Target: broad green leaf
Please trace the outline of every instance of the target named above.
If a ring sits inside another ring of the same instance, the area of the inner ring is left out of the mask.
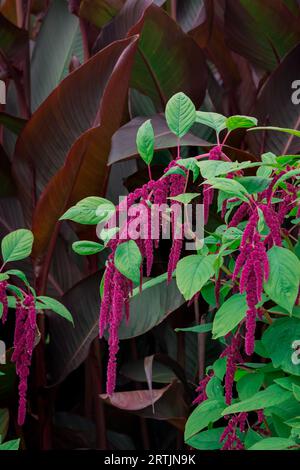
[[[5,263],[13,261],[21,260],[28,257],[31,254],[33,241],[33,235],[31,231],[26,229],[19,229],[12,232],[5,236],[2,240],[1,247],[3,260]]]
[[[196,118],[196,112],[195,107],[193,103],[188,96],[181,92],[179,92],[170,98],[166,106],[165,114],[167,123],[171,131],[179,138],[183,137],[189,130],[194,123]]]
[[[163,178],[170,175],[175,174],[181,175],[185,177],[186,177],[186,173],[183,169],[178,166],[175,166],[171,168],[162,176]]]
[[[191,327],[181,328],[176,328],[175,330],[176,332],[183,331],[196,333],[201,334],[199,333],[204,333],[208,332],[212,330],[212,323],[203,323],[205,324],[196,325]]]
[[[240,400],[245,400],[251,397],[256,393],[258,392],[263,383],[264,379],[264,374],[260,372],[255,372],[257,373],[250,373],[246,375],[243,376],[237,383],[237,389],[239,396]]]
[[[203,178],[208,179],[214,178],[220,175],[226,175],[226,174],[248,168],[254,167],[259,165],[259,163],[253,163],[249,161],[241,162],[235,161],[233,162],[223,161],[205,160],[203,161],[197,161],[196,163],[200,170],[201,174]]]
[[[221,358],[217,359],[213,365],[213,369],[216,376],[217,377],[221,380],[223,380],[226,370],[226,366],[227,360],[224,356],[224,358]]]
[[[249,127],[257,126],[257,119],[253,117],[239,115],[235,115],[228,118],[227,118],[226,122],[226,126],[230,132],[231,131],[232,131],[239,128],[251,128]]]
[[[283,438],[279,437],[270,437],[261,440],[248,449],[249,450],[283,450],[288,448],[296,444],[292,439]]]
[[[264,285],[264,289],[267,295],[275,302],[287,310],[291,315],[298,293],[300,278],[300,262],[296,255],[289,250],[278,246],[273,246],[268,252],[268,256],[270,268],[270,273],[268,281]]]
[[[238,325],[239,322],[245,317],[247,309],[247,305],[246,298],[245,294],[234,294],[223,303],[216,313],[213,323],[213,339],[216,339],[225,335]]]
[[[139,128],[137,133],[136,142],[137,148],[140,155],[147,165],[151,163],[154,153],[154,131],[150,119],[142,124]]]
[[[225,428],[223,427],[221,428],[217,428],[203,431],[195,435],[186,441],[187,445],[199,450],[217,450],[221,448],[223,444],[220,442],[220,438]]]
[[[14,440],[8,441],[2,444],[0,444],[0,452],[1,450],[10,451],[10,450],[14,451],[19,449],[20,439],[16,439]]]
[[[8,273],[0,273],[0,281],[3,281],[9,279],[9,275],[6,274]]]
[[[259,409],[266,408],[277,405],[281,403],[286,400],[292,396],[291,392],[286,391],[277,385],[271,385],[267,389],[258,392],[252,396],[252,397],[237,403],[231,405],[226,408],[222,413],[223,416],[230,414],[241,412],[253,411]]]
[[[262,162],[267,165],[269,164],[271,166],[267,166],[263,165],[258,168],[257,172],[257,176],[265,178],[267,178],[272,174],[273,168],[273,167],[276,163],[276,155],[271,152],[267,152],[263,154],[262,153],[261,158]]]
[[[142,258],[140,251],[135,241],[131,240],[119,244],[115,252],[114,261],[115,265],[119,272],[129,279],[138,285],[140,278],[140,269]]]
[[[300,402],[300,386],[294,383],[292,385],[292,389],[294,396],[298,402],[299,400]]]
[[[247,192],[243,185],[236,181],[228,178],[223,178],[219,177],[221,178],[212,178],[206,181],[205,184],[209,184],[213,188],[221,190],[228,194],[232,196],[238,197],[242,200],[246,202],[248,202],[248,200],[247,195],[246,197]]]
[[[100,244],[96,242],[84,240],[85,241],[77,241],[72,244],[72,248],[74,252],[80,255],[92,255],[102,251],[105,247],[105,246]]]
[[[227,128],[226,127],[226,117],[220,114],[212,112],[208,112],[198,111],[196,113],[196,122],[203,124],[214,129],[218,135],[223,129]]]
[[[292,347],[293,342],[300,339],[300,320],[293,317],[291,318],[282,318],[273,322],[264,333],[262,337],[262,342],[271,357],[274,367],[281,367],[286,372],[300,377],[300,364],[294,364],[292,361],[292,355],[294,354],[294,350]]]
[[[224,407],[224,403],[222,401],[214,400],[206,400],[198,406],[192,413],[189,417],[186,424],[184,437],[186,442],[192,437],[203,429],[208,426],[208,424],[216,421],[221,418]]]
[[[265,190],[269,185],[272,180],[269,178],[262,177],[258,176],[247,176],[245,177],[239,177],[235,178],[235,181],[237,181],[246,189],[248,194],[253,194],[261,192]]]
[[[60,220],[71,220],[78,223],[88,225],[95,225],[106,220],[110,218],[115,209],[113,204],[109,201],[105,199],[100,197],[90,196],[80,201],[74,206],[67,210],[60,218]]]
[[[246,437],[244,442],[245,448],[246,449],[248,450],[251,447],[256,443],[262,440],[263,438],[261,435],[249,428],[249,429],[246,434]]]
[[[275,379],[274,378],[274,382],[282,387],[287,390],[292,391],[293,391],[293,386],[298,384],[299,386],[300,384],[300,377],[291,375],[287,377],[282,377]]]
[[[201,195],[198,193],[186,193],[176,196],[174,196],[167,198],[173,200],[180,202],[184,204],[188,204],[194,199]]]
[[[203,256],[199,255],[189,255],[178,262],[176,270],[176,279],[178,287],[180,291],[186,300],[190,300],[206,283],[214,273],[214,264],[216,260],[216,256],[214,255]]]
[[[74,325],[72,316],[68,309],[61,303],[55,299],[51,298],[47,296],[38,296],[37,299],[39,302],[39,309],[49,309],[56,313],[67,320]],[[44,305],[44,307],[41,306]]]

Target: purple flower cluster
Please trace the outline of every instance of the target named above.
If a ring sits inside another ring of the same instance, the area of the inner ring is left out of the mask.
[[[244,362],[242,357],[240,353],[241,341],[240,337],[241,336],[237,335],[232,338],[231,342],[225,349],[219,357],[227,357],[225,380],[225,400],[227,405],[230,405],[232,401],[232,392],[234,380],[234,376],[237,368],[237,364]]]
[[[213,188],[209,187],[211,186],[207,184],[203,185],[203,194],[204,216],[204,223],[207,223],[209,215],[209,210],[212,203],[213,202],[214,192]],[[208,160],[220,160],[222,155],[222,151],[221,146],[216,146],[210,150]]]
[[[6,282],[5,280],[0,282],[0,304],[1,302],[3,307],[2,314],[2,321],[3,325],[5,323],[7,319],[8,309],[8,301],[6,292],[7,284],[7,280]]]
[[[12,356],[12,360],[16,365],[16,371],[19,378],[19,398],[18,421],[18,425],[23,425],[25,420],[26,412],[26,399],[28,383],[27,385],[32,355],[35,342],[36,326],[36,316],[35,301],[33,296],[30,294],[24,298],[23,302],[17,301],[16,310],[16,321],[14,337],[14,351]]]
[[[245,412],[241,412],[240,414],[234,415],[230,418],[228,423],[220,438],[220,442],[224,441],[223,445],[222,450],[243,450],[244,446],[241,440],[237,435],[237,431],[240,430],[240,432],[245,432],[248,414]]]
[[[193,404],[199,404],[206,400],[208,398],[206,392],[206,388],[209,382],[213,376],[214,375],[213,373],[205,376],[200,382],[197,388],[196,389],[196,393],[197,391],[198,395],[193,402]]]
[[[240,246],[240,253],[237,259],[232,278],[234,281],[241,270],[239,287],[240,293],[246,293],[246,299],[248,307],[246,315],[246,327],[245,350],[248,355],[252,355],[254,350],[255,333],[256,325],[256,317],[258,313],[257,304],[262,300],[263,282],[268,280],[269,272],[269,265],[267,256],[265,246],[257,229],[257,225],[259,217],[256,207],[253,211],[243,234]]]

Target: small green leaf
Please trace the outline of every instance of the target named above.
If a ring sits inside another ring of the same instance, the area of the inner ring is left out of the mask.
[[[229,406],[223,411],[222,415],[232,414],[234,413],[252,411],[265,408],[271,407],[279,404],[288,399],[292,396],[291,392],[283,390],[280,386],[276,385],[271,385],[267,389],[258,392],[251,397],[247,399]]]
[[[20,439],[14,439],[16,440],[11,440],[6,442],[2,444],[0,444],[0,450],[10,451],[14,451],[19,449],[20,441]]]
[[[196,158],[187,158],[185,159],[179,159],[175,162],[179,165],[182,166],[193,173],[193,182],[195,182],[198,177],[200,173],[200,170],[197,164],[197,160],[194,159]]]
[[[0,273],[0,281],[3,281],[9,279],[9,275],[6,273]]]
[[[242,185],[237,181],[227,178],[211,178],[205,182],[205,184],[209,184],[213,188],[221,190],[228,194],[232,196],[238,197],[242,200],[248,203],[247,192],[243,185]]]
[[[224,396],[224,390],[220,379],[215,376],[213,376],[209,381],[206,387],[206,392],[208,399],[211,399],[222,400]]]
[[[218,135],[223,129],[227,128],[226,127],[226,117],[220,114],[212,112],[208,112],[198,111],[196,113],[196,122],[203,124],[214,129]]]
[[[293,129],[276,127],[272,126],[262,126],[258,127],[255,127],[247,130],[249,131],[266,130],[268,131],[271,130],[286,133],[293,135],[297,137],[300,137],[300,131],[295,130]]]
[[[248,128],[252,127],[257,126],[257,119],[253,117],[238,115],[237,115],[229,117],[226,121],[226,125],[229,131],[232,131],[239,128]]]
[[[166,106],[165,114],[167,123],[170,129],[176,136],[180,138],[184,136],[189,130],[194,123],[196,118],[196,112],[195,107],[193,103],[188,96],[181,92],[179,92],[170,98]]]
[[[142,258],[140,251],[135,241],[131,240],[119,244],[115,252],[114,261],[115,265],[119,272],[129,279],[138,285],[140,278],[140,269]]]
[[[174,196],[167,198],[185,204],[189,204],[192,200],[201,195],[198,193],[186,193],[175,196]]]
[[[55,299],[51,298],[47,296],[38,296],[37,299],[39,301],[39,309],[49,309],[56,313],[70,322],[74,325],[73,319],[71,314],[69,310],[61,303]]]
[[[217,428],[203,431],[195,435],[186,441],[187,445],[199,450],[217,450],[221,448],[223,444],[220,442],[220,438],[225,428],[223,427],[221,428]]]
[[[235,178],[235,181],[238,181],[246,190],[248,194],[253,194],[261,192],[265,190],[269,185],[271,181],[271,179],[257,176],[246,176],[248,177]]]
[[[178,287],[186,300],[190,300],[206,283],[214,273],[214,264],[216,260],[216,256],[214,255],[203,256],[199,255],[189,255],[178,262],[176,270],[176,279]]]
[[[92,255],[102,251],[105,247],[105,246],[100,244],[96,242],[84,240],[85,241],[77,241],[72,244],[72,248],[74,252],[80,255]]]
[[[220,358],[215,361],[213,365],[213,369],[216,376],[217,377],[221,380],[223,380],[226,370],[226,366],[227,360],[225,356],[224,358]]]
[[[148,280],[142,284],[142,291],[144,291],[150,288],[167,281],[168,274],[166,273],[164,273],[154,278],[152,278]],[[134,287],[133,292],[131,298],[139,294],[140,294],[140,288],[139,286],[135,288]]]
[[[224,407],[223,401],[215,400],[207,400],[197,406],[197,407],[188,418],[185,428],[185,432],[184,437],[186,442],[192,437],[203,429],[208,426],[208,424],[216,421],[221,418]]]
[[[176,328],[175,330],[176,332],[183,331],[196,333],[201,334],[199,333],[204,333],[208,332],[212,330],[212,323],[206,323],[204,324],[196,325],[191,327],[183,328]]]
[[[294,382],[292,385],[292,388],[293,394],[297,401],[300,401],[300,386],[295,384]]]
[[[139,128],[137,134],[136,141],[137,149],[140,155],[147,165],[151,163],[154,153],[154,131],[150,119],[142,124]]]
[[[95,225],[99,223],[109,219],[115,210],[114,206],[109,200],[99,197],[91,196],[84,199],[80,201],[74,206],[67,210],[60,218],[60,220],[71,220],[78,223],[88,225]]]
[[[14,269],[6,271],[6,275],[7,274],[11,276],[15,276],[22,280],[26,286],[30,286],[29,282],[25,274],[21,270]]]
[[[249,450],[283,450],[288,448],[296,444],[293,440],[285,438],[277,437],[270,437],[261,440],[248,449]]]
[[[264,284],[264,289],[266,293],[272,300],[292,314],[293,309],[298,293],[300,278],[300,262],[296,255],[289,250],[278,246],[274,246],[267,252],[268,256],[270,268],[270,273],[268,281]]]
[[[284,422],[287,424],[287,425],[293,428],[300,429],[300,416],[299,416],[292,418]]]
[[[12,232],[5,236],[2,240],[1,247],[3,260],[5,263],[13,261],[21,260],[28,257],[31,254],[33,241],[33,235],[31,231],[26,229],[19,229]]]
[[[220,337],[224,336],[235,328],[246,315],[247,307],[246,297],[245,294],[235,294],[228,298],[221,306],[216,313],[213,323],[213,339],[216,339]]]

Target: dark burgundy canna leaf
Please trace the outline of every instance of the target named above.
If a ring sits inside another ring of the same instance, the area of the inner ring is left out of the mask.
[[[258,126],[269,126],[269,125],[300,130],[300,124],[299,105],[293,104],[292,95],[295,91],[292,87],[293,82],[299,80],[300,44],[287,55],[279,66],[271,75],[263,87],[259,96],[255,107],[254,114],[258,119]],[[299,153],[300,149],[300,139],[294,136],[280,132],[272,131],[252,131],[248,133],[252,152],[260,154],[267,151],[271,151],[278,155]]]
[[[26,30],[19,28],[12,23],[4,16],[0,12],[0,64],[1,66],[6,63],[9,62],[10,65],[17,65],[22,58],[28,46],[28,33]]]
[[[206,67],[203,54],[201,50],[190,37],[186,35],[167,13],[149,1],[143,3],[136,0],[129,0],[113,21],[104,28],[96,44],[96,51],[111,41],[133,34],[141,34],[131,80],[131,86],[151,98],[155,104],[158,110],[163,110],[168,99],[178,91],[183,91],[194,101],[196,108],[200,106],[204,98],[207,75]]]
[[[109,164],[112,164],[122,160],[134,157],[138,154],[135,141],[136,139],[136,134],[139,127],[147,118],[137,117],[132,120],[119,129],[113,136],[111,150],[109,158]],[[154,129],[155,139],[155,149],[158,150],[177,146],[177,137],[169,129],[163,115],[158,114],[150,118]],[[198,146],[210,145],[206,141],[190,133],[184,136],[181,140],[181,145]]]
[[[251,0],[250,2],[241,0],[227,0],[225,11],[225,26],[227,43],[230,48],[264,70],[272,70],[277,66],[279,62],[300,40],[300,33],[299,12],[296,16],[284,0]]]

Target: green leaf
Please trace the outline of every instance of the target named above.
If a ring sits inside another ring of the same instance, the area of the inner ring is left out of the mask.
[[[205,160],[203,161],[197,161],[196,163],[200,170],[203,178],[208,179],[214,178],[220,175],[225,175],[229,173],[241,170],[246,168],[250,168],[259,165],[259,163],[253,163],[249,161],[241,162],[236,161],[232,162],[225,161]]]
[[[242,185],[237,181],[231,179],[225,178],[211,178],[205,182],[205,184],[209,184],[213,188],[221,190],[228,194],[232,196],[238,197],[242,200],[246,202],[248,202],[248,198],[246,196],[247,192],[243,185]]]
[[[290,170],[282,175],[276,182],[274,185],[273,190],[283,183],[285,181],[296,175],[300,174],[300,169],[298,168],[296,169]]]
[[[106,220],[110,218],[115,209],[114,205],[106,199],[99,197],[91,196],[84,199],[80,201],[74,206],[69,209],[61,216],[59,220],[71,220],[78,223],[88,225],[95,225]]]
[[[293,342],[300,339],[300,320],[294,317],[290,318],[286,317],[277,320],[272,323],[264,333],[262,337],[262,342],[271,357],[274,367],[281,367],[286,372],[300,377],[300,364],[293,364],[292,357],[294,350],[292,347]]]
[[[167,198],[173,200],[180,202],[184,204],[189,204],[192,200],[201,195],[198,193],[186,193],[175,196],[174,196]]]
[[[275,302],[287,310],[291,315],[298,293],[300,278],[300,262],[296,255],[289,250],[278,246],[274,246],[267,252],[268,256],[270,268],[270,273],[268,281],[264,285],[264,289],[267,295]]]
[[[33,235],[31,231],[26,229],[19,229],[12,232],[5,236],[2,240],[1,247],[3,260],[5,263],[13,261],[21,260],[28,257],[31,254],[33,241]]]
[[[189,255],[178,262],[176,270],[176,279],[178,287],[180,291],[186,300],[190,300],[206,283],[214,273],[214,264],[217,256],[213,255],[204,256],[200,255]]]
[[[251,397],[256,393],[258,392],[263,383],[264,379],[264,374],[260,372],[256,372],[258,373],[250,373],[243,376],[237,383],[237,389],[239,396],[240,400],[245,400]]]
[[[300,386],[293,383],[292,386],[292,388],[293,394],[297,401],[300,401]]]
[[[142,291],[144,291],[150,288],[167,281],[168,274],[166,273],[164,273],[154,278],[152,278],[148,280],[142,284]],[[139,286],[135,288],[134,287],[133,292],[131,298],[135,296],[140,294],[140,288]]]
[[[176,328],[175,330],[176,332],[183,331],[191,332],[201,334],[199,333],[204,333],[208,332],[212,330],[212,323],[203,323],[205,324],[196,325],[191,327],[181,328]]]
[[[74,252],[80,255],[92,255],[102,251],[105,247],[105,246],[99,243],[91,241],[83,240],[85,241],[77,241],[72,244],[72,248]]]
[[[39,309],[49,309],[56,313],[67,320],[74,325],[72,316],[69,310],[61,303],[55,299],[51,298],[47,296],[39,296],[38,295],[37,300],[41,302],[41,304],[39,304]],[[44,307],[41,306],[44,304]]]
[[[299,416],[294,418],[293,418],[286,421],[284,422],[289,426],[295,428],[300,429],[300,418]]]
[[[225,428],[224,427],[218,428],[203,431],[195,435],[186,441],[186,444],[196,449],[201,450],[217,450],[221,448],[223,444],[220,442],[220,438]]]
[[[14,439],[16,440],[11,440],[6,442],[2,444],[0,444],[0,450],[4,450],[8,451],[13,450],[11,451],[17,450],[19,449],[20,439]]]
[[[119,272],[129,279],[138,284],[140,280],[140,269],[142,258],[140,251],[135,241],[131,240],[119,244],[115,252],[114,261],[115,265]]]
[[[216,313],[213,323],[213,339],[216,339],[220,337],[224,336],[234,328],[245,317],[247,309],[247,305],[246,298],[245,294],[234,294],[223,303]]]
[[[193,103],[188,96],[181,92],[179,92],[170,98],[166,106],[165,114],[167,123],[171,131],[180,138],[184,136],[189,130],[194,123],[196,118],[196,112],[195,107]]]
[[[224,407],[224,403],[222,401],[214,400],[207,400],[197,406],[197,407],[188,418],[185,428],[185,432],[184,437],[186,442],[192,437],[203,429],[208,426],[208,424],[216,421],[221,418]]]
[[[208,399],[222,400],[224,396],[224,390],[220,379],[215,376],[213,376],[209,381],[206,387],[206,392]]]
[[[239,128],[251,128],[249,127],[257,126],[257,119],[253,117],[239,115],[235,115],[228,118],[227,118],[226,122],[226,126],[230,132],[231,131],[232,131]]]
[[[283,450],[288,448],[296,444],[293,440],[285,438],[277,437],[269,437],[271,438],[266,438],[261,440],[248,449],[249,450]]]
[[[0,281],[3,281],[9,279],[9,275],[6,274],[8,273],[0,273]]]
[[[136,141],[137,149],[140,155],[147,165],[151,163],[154,153],[154,131],[150,119],[142,124],[139,128],[137,134]]]
[[[229,406],[223,411],[222,415],[233,414],[233,413],[242,412],[253,411],[259,409],[271,407],[279,404],[286,400],[292,396],[291,392],[283,390],[280,386],[276,385],[270,385],[267,389],[258,392],[251,397],[247,399]]]
[[[257,127],[249,129],[248,131],[267,130],[267,131],[270,130],[277,131],[290,134],[291,135],[293,135],[297,137],[300,137],[300,131],[298,131],[293,129],[276,127],[272,126],[259,126],[261,127]]]
[[[244,443],[245,447],[247,450],[257,442],[261,441],[262,440],[262,436],[250,428],[249,429],[246,434],[246,437]]]
[[[203,124],[214,129],[218,135],[223,129],[227,128],[226,127],[226,117],[220,114],[212,112],[208,112],[198,111],[196,113],[196,122]]]
[[[215,361],[213,365],[213,369],[216,376],[217,377],[221,380],[223,380],[226,370],[226,366],[227,360],[224,356],[224,358],[220,358]]]
[[[246,190],[248,194],[253,194],[264,191],[269,185],[272,180],[269,178],[262,177],[256,176],[246,176],[248,177],[235,178],[235,181],[238,181]]]

